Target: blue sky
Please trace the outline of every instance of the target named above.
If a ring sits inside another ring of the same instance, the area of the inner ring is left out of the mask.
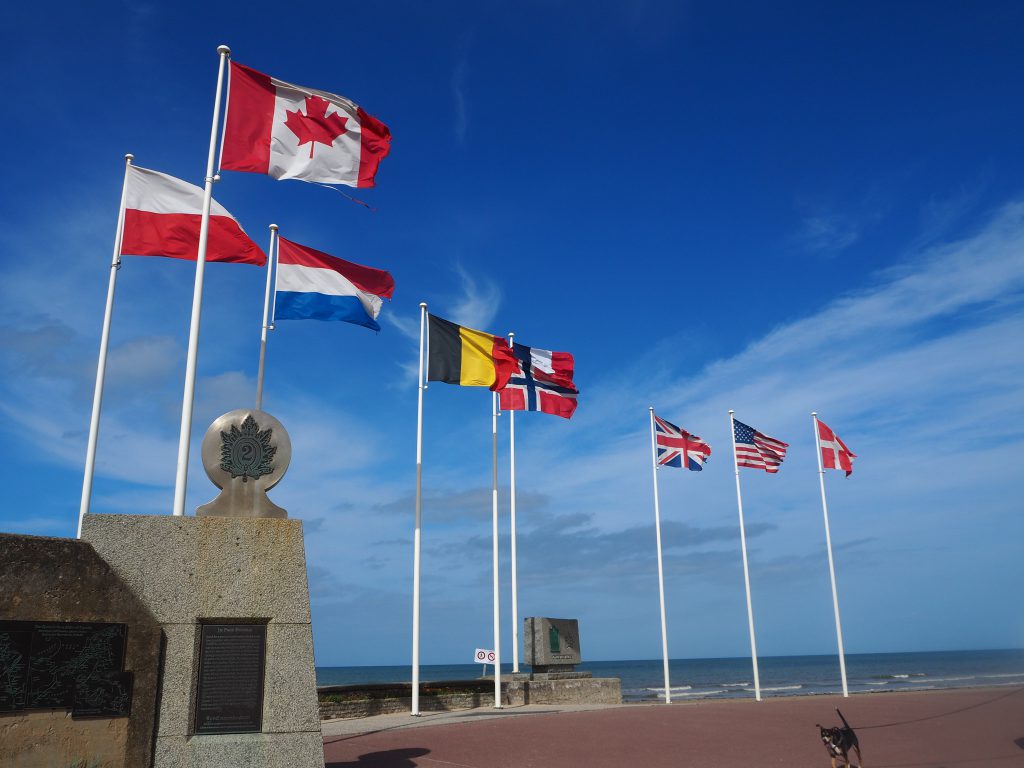
[[[762,654],[833,653],[835,644],[810,412],[815,409],[860,456],[853,477],[826,477],[847,651],[857,652],[1024,646],[1024,617],[1006,603],[1024,577],[1019,457],[1024,447],[1024,181],[1020,3],[865,3],[491,2],[289,7],[253,4],[122,3],[4,8],[0,36],[12,85],[1,125],[11,167],[0,194],[1,292],[7,316],[0,341],[1,531],[74,536],[102,311],[125,151],[140,165],[202,183],[219,43],[230,44],[235,60],[284,80],[345,94],[390,126],[394,142],[373,190],[360,190],[376,214],[314,185],[227,172],[215,196],[264,248],[271,221],[291,240],[393,272],[397,287],[378,334],[340,322],[284,321],[270,337],[264,406],[288,427],[294,446],[293,466],[271,497],[305,523],[318,664],[401,664],[409,661],[418,304],[467,325],[575,355],[581,406],[572,421],[530,413],[517,418],[520,614],[579,617],[585,659],[656,658],[660,652],[647,407],[709,441],[715,451],[704,473],[660,473],[670,653],[673,657],[742,656],[749,652],[727,412],[792,446],[779,475],[742,471],[758,649]],[[191,264],[129,257],[119,274],[93,509],[99,512],[170,514],[193,275]],[[427,391],[424,456],[422,662],[464,662],[491,638],[489,393],[437,384]],[[265,274],[253,266],[212,264],[207,270],[187,509],[216,495],[199,465],[198,442],[216,415],[253,403]],[[508,532],[507,418],[500,419],[502,531]],[[509,659],[508,557],[502,567],[505,659]]]

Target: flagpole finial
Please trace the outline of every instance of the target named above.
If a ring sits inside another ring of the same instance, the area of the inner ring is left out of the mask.
[[[734,410],[731,409],[727,412],[731,415],[734,414]]]
[[[419,306],[420,306],[421,309],[426,309],[427,307],[427,303],[425,302],[420,302]]]
[[[230,56],[231,50],[227,45],[223,45],[218,46],[217,50],[218,54],[226,56]]]
[[[817,412],[812,410],[811,415],[815,417],[817,416]]]
[[[279,229],[278,225],[274,223],[269,224],[269,229],[274,232],[277,232]]]
[[[653,415],[654,410],[653,406],[649,406],[649,410]]]
[[[126,153],[124,156],[126,163],[130,164],[134,159],[134,155],[131,153]]]
[[[510,331],[508,334],[508,336],[510,340],[514,338],[515,337],[515,333]]]

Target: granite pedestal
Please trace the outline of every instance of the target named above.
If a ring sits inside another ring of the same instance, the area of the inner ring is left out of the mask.
[[[323,768],[323,749],[316,689],[307,580],[301,521],[290,519],[86,514],[81,538],[89,542],[141,600],[162,629],[164,641],[155,746],[154,768],[226,768],[237,766],[268,768]],[[265,625],[265,668],[257,732],[215,734],[197,732],[197,685],[199,677],[200,645],[204,625],[233,625]]]

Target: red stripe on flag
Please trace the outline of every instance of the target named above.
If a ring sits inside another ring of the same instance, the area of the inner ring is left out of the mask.
[[[276,98],[276,89],[268,76],[232,61],[230,66],[229,97],[221,159],[221,169],[267,174],[269,169],[271,135]]]
[[[330,255],[306,246],[299,245],[280,236],[279,264],[298,265],[309,267],[330,269],[342,275],[362,290],[384,298],[391,298],[394,290],[394,281],[389,272],[353,263]]]
[[[507,384],[509,380],[519,369],[519,363],[506,339],[498,336],[493,336],[491,355],[495,368],[495,381],[489,388],[493,391],[502,390]]]
[[[129,209],[125,213],[121,255],[156,256],[184,259],[195,261],[197,257],[201,216],[197,214],[161,214]],[[261,266],[267,261],[264,253],[241,229],[237,222],[229,217],[210,216],[206,260],[211,261],[254,264]]]
[[[362,108],[357,108],[357,113],[360,125],[360,163],[357,186],[361,188],[375,186],[374,178],[380,163],[389,153],[391,136],[389,129],[384,123],[365,112]]]

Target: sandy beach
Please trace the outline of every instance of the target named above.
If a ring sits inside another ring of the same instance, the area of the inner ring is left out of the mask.
[[[325,768],[514,768],[557,766],[561,768],[609,768],[627,766],[650,768],[727,768],[753,766],[830,766],[830,761],[814,724],[839,725],[835,710],[838,706],[858,734],[865,765],[871,768],[968,768],[1024,766],[1024,686],[916,692],[782,698],[761,701],[740,700],[631,705],[576,710],[538,706],[429,714],[417,719],[404,714],[324,723]]]

